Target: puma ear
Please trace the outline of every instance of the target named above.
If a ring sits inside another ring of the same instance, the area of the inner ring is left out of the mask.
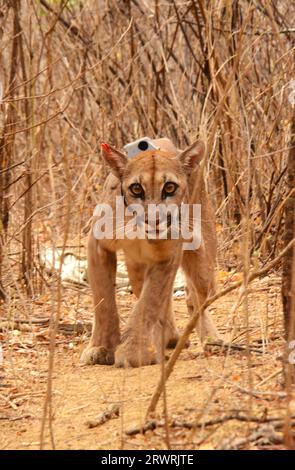
[[[120,179],[122,176],[126,165],[128,160],[127,156],[123,153],[112,147],[108,144],[107,143],[103,143],[101,144],[102,156],[103,158],[110,167],[113,174],[116,176]]]
[[[201,161],[204,155],[205,151],[205,146],[204,142],[200,140],[195,142],[190,146],[179,154],[178,157],[183,165],[186,171],[189,172],[193,171]]]

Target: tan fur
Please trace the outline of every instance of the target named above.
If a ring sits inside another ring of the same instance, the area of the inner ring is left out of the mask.
[[[161,203],[161,190],[165,179],[176,181],[179,187],[170,202],[179,205],[183,202],[200,203],[202,208],[202,240],[201,247],[194,251],[183,251],[181,240],[96,240],[91,230],[88,242],[88,268],[90,284],[93,292],[95,311],[92,335],[89,344],[82,354],[81,361],[86,364],[114,364],[118,366],[131,366],[135,367],[160,362],[165,346],[175,346],[178,336],[172,310],[172,299],[173,283],[178,267],[182,265],[187,281],[187,302],[189,313],[194,314],[214,288],[214,270],[216,254],[216,240],[214,214],[202,180],[198,176],[198,167],[204,148],[203,143],[197,142],[186,151],[180,153],[168,139],[157,139],[154,143],[161,148],[160,152],[145,152],[130,160],[126,159],[123,154],[114,150],[110,152],[103,151],[103,156],[114,172],[106,180],[100,199],[100,203],[107,203],[114,207],[115,197],[121,195],[121,188],[129,205],[133,202],[128,189],[131,183],[140,181],[145,190],[145,200],[140,202],[146,207],[148,203]],[[119,320],[115,299],[116,251],[124,250],[129,277],[134,293],[138,298],[121,337],[119,327]],[[217,331],[207,312],[199,320],[197,329],[202,341],[209,336],[217,339]],[[196,192],[196,184],[201,185]]]

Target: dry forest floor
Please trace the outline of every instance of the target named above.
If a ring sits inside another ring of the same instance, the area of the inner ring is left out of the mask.
[[[195,332],[191,337],[190,346],[181,353],[166,388],[166,416],[162,397],[146,431],[141,433],[147,408],[161,373],[161,365],[156,365],[133,369],[118,369],[113,366],[80,366],[79,356],[87,341],[87,333],[77,334],[73,329],[77,319],[84,327],[92,319],[92,304],[89,287],[79,288],[68,285],[62,287],[61,326],[58,333],[53,373],[52,424],[54,442],[57,449],[165,449],[168,445],[173,449],[240,449],[283,448],[283,420],[286,415],[287,399],[281,385],[281,353],[283,345],[282,312],[280,297],[280,277],[276,274],[251,283],[247,304],[242,302],[235,313],[237,293],[233,292],[215,303],[210,309],[222,334],[228,339],[231,330],[234,343],[244,346],[249,342],[252,350],[223,351],[219,346],[203,351]],[[46,321],[52,310],[51,296],[44,295],[31,304],[32,316],[40,323],[7,323],[4,310],[0,311],[0,331],[4,360],[0,368],[0,449],[38,449],[40,445],[40,434],[48,374],[49,327]],[[184,298],[178,298],[173,301],[178,326],[182,331],[188,319]],[[118,292],[118,302],[123,324],[135,298],[127,292]],[[46,425],[43,448],[53,448],[50,434]],[[10,312],[10,318],[22,318],[21,308],[16,301],[16,312]],[[221,273],[218,281],[221,288],[229,282],[228,275]],[[100,421],[115,406],[119,410],[101,425]],[[295,397],[288,402],[294,414]],[[94,427],[89,427],[89,420]]]

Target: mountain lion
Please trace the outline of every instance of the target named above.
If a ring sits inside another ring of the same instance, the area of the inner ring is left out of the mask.
[[[174,239],[170,236],[165,239],[157,238],[161,231],[161,220],[157,218],[154,238],[133,238],[117,236],[112,239],[97,239],[92,229],[88,241],[88,275],[94,299],[95,314],[92,334],[89,344],[82,354],[81,362],[85,364],[114,364],[119,367],[150,365],[161,361],[165,347],[175,347],[179,336],[175,323],[172,308],[172,296],[174,280],[178,267],[182,267],[186,277],[186,294],[189,313],[193,314],[204,302],[214,288],[214,272],[216,253],[216,239],[214,215],[199,168],[205,149],[204,142],[197,141],[184,151],[178,151],[169,139],[163,138],[152,141],[159,150],[144,151],[130,159],[123,153],[106,144],[102,144],[102,155],[112,172],[106,179],[100,198],[100,203],[107,204],[114,209],[116,197],[123,197],[125,206],[140,204],[146,217],[149,204],[163,204],[168,207],[172,204],[179,208],[185,203],[201,205],[201,243],[197,249],[184,251],[183,246],[183,239]],[[138,299],[132,310],[121,337],[115,297],[116,252],[121,249],[124,253],[132,290]],[[209,315],[206,311],[199,319],[197,329],[202,342],[208,337],[216,339],[219,335]],[[148,222],[144,216],[143,223],[147,234]],[[166,228],[168,234],[171,222],[168,216]],[[94,215],[93,228],[97,219]]]

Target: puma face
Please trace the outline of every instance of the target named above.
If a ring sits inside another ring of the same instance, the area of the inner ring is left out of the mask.
[[[125,205],[130,209],[130,215],[135,208],[138,215],[137,223],[144,226],[145,233],[151,238],[160,238],[171,231],[171,224],[176,223],[179,217],[181,204],[188,202],[188,179],[197,167],[204,153],[204,146],[203,142],[198,142],[190,148],[178,154],[159,150],[145,151],[130,160],[122,153],[112,148],[106,144],[102,144],[102,155],[111,168],[116,177],[120,180],[121,190]]]

